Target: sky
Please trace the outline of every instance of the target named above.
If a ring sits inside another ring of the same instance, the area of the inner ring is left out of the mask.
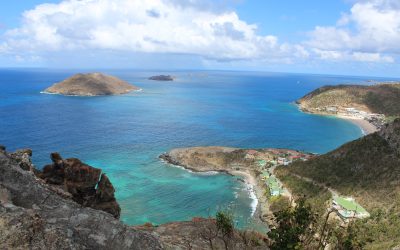
[[[0,67],[91,68],[159,69],[168,70],[191,69],[220,70],[238,70],[373,76],[400,77],[400,0],[394,0],[279,0],[75,0],[15,0],[1,2],[0,15]]]

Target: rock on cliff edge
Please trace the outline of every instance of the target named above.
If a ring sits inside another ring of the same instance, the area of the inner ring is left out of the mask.
[[[114,196],[115,189],[106,175],[101,173],[101,170],[82,163],[79,159],[73,158],[63,160],[58,153],[52,153],[51,157],[53,164],[45,166],[42,172],[37,174],[41,178],[45,180],[48,184],[54,185],[71,194],[74,201],[85,206],[105,211],[111,214],[116,218],[120,218],[120,208]]]
[[[120,210],[114,198],[114,189],[106,175],[101,174],[101,170],[89,166],[76,159],[63,160],[57,153],[52,155],[53,164],[46,166],[43,172],[36,171],[30,160],[31,150],[25,150],[10,154],[6,152],[4,147],[0,147],[0,249],[162,249],[162,245],[155,235],[129,227],[114,218],[119,216]]]

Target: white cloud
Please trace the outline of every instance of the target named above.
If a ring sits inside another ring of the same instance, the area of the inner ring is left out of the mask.
[[[5,54],[19,61],[51,60],[52,55],[57,61],[62,55],[91,53],[95,55],[107,54],[111,51],[119,55],[126,53],[131,56],[137,53],[185,55],[193,55],[203,59],[221,62],[243,60],[248,60],[266,64],[303,64],[307,58],[312,63],[323,61],[346,61],[376,63],[394,63],[400,52],[400,0],[350,0],[353,4],[350,11],[342,14],[341,18],[333,26],[318,26],[310,33],[310,39],[300,44],[280,42],[277,36],[269,35],[258,35],[257,25],[250,24],[240,18],[236,12],[224,7],[229,0],[218,0],[214,1],[192,0],[184,1],[174,0],[64,0],[57,4],[43,4],[23,13],[21,25],[17,28],[6,32],[0,46],[0,54]]]
[[[23,24],[18,28],[7,32],[5,43],[1,46],[13,52],[22,51],[35,54],[42,52],[77,50],[113,50],[133,52],[164,53],[190,54],[218,60],[265,59],[286,59],[295,55],[303,57],[308,55],[304,48],[299,45],[279,44],[277,37],[256,35],[257,26],[244,22],[234,11],[215,11],[207,5],[202,4],[198,1],[189,1],[183,4],[175,0],[65,0],[58,4],[43,4],[23,14]]]
[[[313,49],[313,51],[320,59],[332,61],[357,61],[361,62],[380,63],[392,63],[395,61],[393,57],[389,56],[384,56],[379,53],[375,53],[355,52],[337,51],[333,50],[329,50]]]
[[[379,53],[367,53],[357,52],[353,52],[351,56],[355,61],[370,62],[377,62],[392,63],[395,61],[393,57],[389,56],[384,56]]]
[[[325,27],[317,26],[311,33],[311,40],[306,43],[309,46],[323,59],[330,58],[352,60],[370,62],[394,62],[393,56],[400,53],[400,1],[396,0],[358,0],[352,7],[350,13],[344,13],[335,26]]]

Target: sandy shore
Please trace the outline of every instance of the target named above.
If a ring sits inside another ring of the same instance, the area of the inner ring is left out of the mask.
[[[246,183],[251,184],[249,185],[256,186],[257,184],[257,182],[255,177],[249,173],[244,171],[235,170],[233,171],[229,171],[229,173],[235,176],[240,176],[245,178]]]
[[[224,172],[237,177],[242,177],[246,184],[250,186],[250,198],[254,201],[251,205],[253,209],[252,216],[256,219],[261,223],[266,226],[267,230],[269,227],[269,222],[264,216],[270,213],[269,208],[268,200],[265,194],[265,189],[262,185],[261,181],[259,182],[255,176],[247,171],[243,170],[232,170]]]
[[[372,124],[366,120],[365,120],[361,118],[356,118],[348,116],[342,115],[336,115],[336,117],[347,120],[351,122],[360,127],[364,135],[367,135],[375,132],[379,130]]]
[[[196,173],[223,173],[231,175],[241,179],[245,183],[247,191],[252,200],[251,205],[253,218],[257,221],[254,222],[267,228],[268,228],[271,223],[271,213],[269,209],[269,205],[268,196],[265,194],[266,190],[265,181],[257,177],[257,175],[259,168],[252,160],[246,157],[248,153],[243,149],[239,149],[223,147],[217,147],[197,147],[173,149],[168,153],[161,154],[159,158],[169,164],[183,168]],[[238,156],[243,158],[237,158]]]
[[[263,215],[269,213],[268,205],[267,202],[268,202],[263,190],[264,190],[260,182],[258,182],[255,176],[247,171],[243,170],[221,170],[209,169],[200,171],[197,169],[179,165],[168,163],[174,166],[184,169],[193,173],[222,173],[234,176],[243,178],[243,181],[249,186],[249,190],[250,197],[253,201],[251,205],[253,209],[252,216],[257,219],[268,228],[269,226],[268,222],[263,219]]]
[[[329,113],[319,112],[313,112],[306,109],[299,104],[297,104],[297,106],[301,112],[317,115],[332,116],[349,121],[358,126],[359,126],[362,131],[363,134],[366,135],[376,132],[378,130],[376,126],[366,120],[362,118],[358,118],[351,116],[346,115],[344,114],[340,114],[334,115]]]

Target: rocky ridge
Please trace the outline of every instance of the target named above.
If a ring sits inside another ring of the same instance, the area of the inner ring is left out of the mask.
[[[63,160],[58,154],[53,154],[53,162],[43,174],[37,171],[28,159],[32,151],[26,150],[10,154],[6,152],[4,147],[0,147],[0,248],[5,249],[163,249],[162,244],[155,235],[123,225],[120,221],[115,219],[119,214],[119,209],[109,210],[109,206],[102,207],[113,195],[113,187],[105,175],[101,176],[97,189],[93,190],[91,185],[96,182],[94,177],[100,176],[100,171],[73,159]],[[88,197],[80,192],[84,190],[90,191]],[[35,172],[43,175],[43,179],[36,176]],[[64,184],[53,184],[61,181]],[[75,201],[85,201],[80,204]],[[92,207],[84,207],[88,204]],[[109,212],[117,212],[113,215]],[[85,184],[86,179],[90,181]],[[97,209],[105,210],[106,212]]]

